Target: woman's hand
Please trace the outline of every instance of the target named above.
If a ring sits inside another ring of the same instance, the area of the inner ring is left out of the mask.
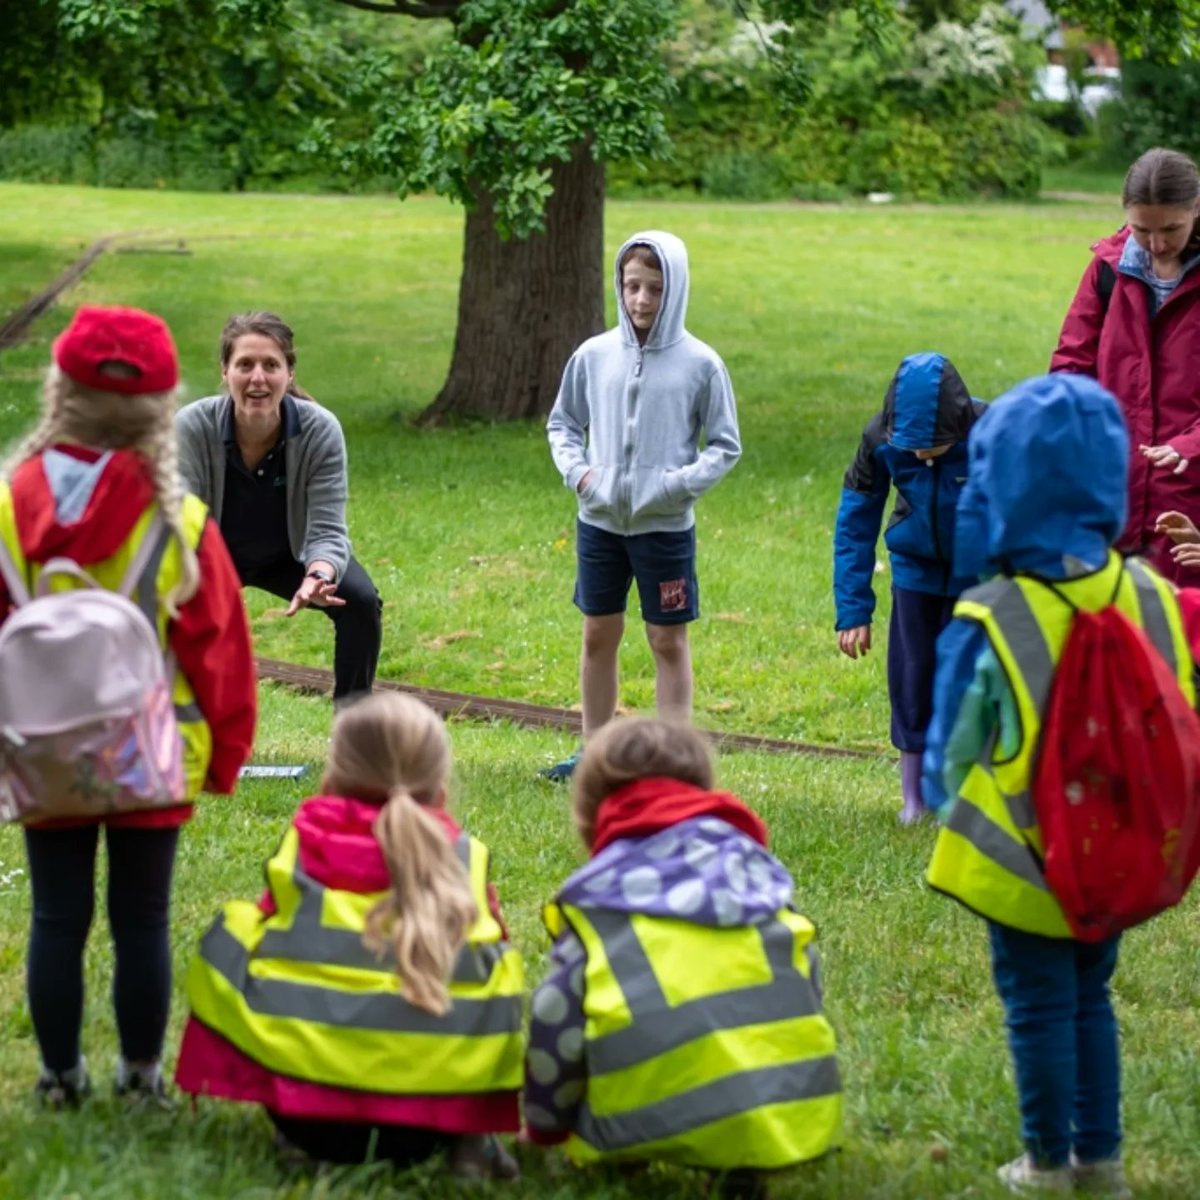
[[[1191,569],[1200,568],[1200,543],[1174,545],[1170,552],[1176,563]]]
[[[1184,514],[1174,511],[1170,511],[1160,514],[1156,519],[1154,532],[1160,534],[1165,534],[1173,543],[1200,543],[1200,531],[1194,523]]]
[[[1149,460],[1154,467],[1165,468],[1173,468],[1172,473],[1177,475],[1185,471],[1189,464],[1189,460],[1185,459],[1170,445],[1148,446],[1143,444],[1138,446],[1140,453]]]
[[[308,572],[302,580],[285,614],[289,618],[302,609],[312,606],[321,607],[331,607],[344,606],[347,602],[342,598],[336,596],[336,583]],[[329,575],[333,569],[327,568]]]
[[[867,624],[843,630],[838,631],[838,644],[840,651],[852,659],[857,659],[860,655],[865,656],[871,647],[871,626]]]

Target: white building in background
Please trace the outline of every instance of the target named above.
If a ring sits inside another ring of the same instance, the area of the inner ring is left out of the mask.
[[[1065,102],[1072,98],[1072,83],[1062,59],[1066,50],[1061,21],[1039,0],[1005,0],[1004,6],[1021,20],[1023,27],[1032,38],[1039,38],[1046,50],[1048,62],[1038,72],[1037,91],[1043,99]],[[1085,81],[1079,93],[1079,103],[1092,118],[1103,103],[1120,97],[1120,72],[1118,56],[1114,47],[1104,42],[1093,42],[1086,45],[1091,63],[1085,74]]]

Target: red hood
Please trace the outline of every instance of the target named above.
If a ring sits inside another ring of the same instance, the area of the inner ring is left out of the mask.
[[[338,796],[317,796],[304,801],[292,821],[299,836],[300,863],[305,872],[322,885],[333,889],[364,893],[384,891],[391,885],[382,853],[372,831],[372,826],[380,811],[380,805]],[[454,842],[460,835],[462,830],[444,809],[426,808],[427,812],[441,824],[449,841]]]
[[[60,554],[83,564],[97,563],[113,555],[126,541],[133,527],[155,496],[149,465],[143,457],[133,451],[115,451],[100,477],[80,518],[69,524],[59,524],[55,499],[44,471],[40,454],[20,465],[12,479],[13,506],[20,541],[27,558],[40,563]],[[85,462],[95,462],[104,452],[80,445],[58,444],[54,449]]]
[[[731,793],[707,791],[688,783],[663,777],[648,777],[619,788],[602,801],[596,814],[595,829],[591,850],[593,857],[610,843],[618,839],[645,837],[692,817],[709,816],[720,818],[766,847],[769,833],[761,818]]]

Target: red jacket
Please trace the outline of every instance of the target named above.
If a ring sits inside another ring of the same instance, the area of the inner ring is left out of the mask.
[[[1121,551],[1143,553],[1165,576],[1184,583],[1198,574],[1178,567],[1167,553],[1170,543],[1152,532],[1157,515],[1175,509],[1200,522],[1200,268],[1189,272],[1151,320],[1149,286],[1116,269],[1131,231],[1126,228],[1092,246],[1094,254],[1064,321],[1049,370],[1089,374],[1114,393],[1121,405],[1130,436],[1129,508],[1126,528],[1117,546]],[[1153,468],[1138,451],[1138,446],[1170,444],[1190,463],[1181,476],[1165,468]],[[1108,263],[1117,277],[1106,315],[1097,287],[1101,262]]]
[[[256,723],[256,678],[249,630],[238,576],[217,527],[209,518],[197,548],[201,584],[195,596],[180,606],[179,617],[168,624],[168,640],[212,735],[212,754],[205,789],[227,795],[235,789],[239,769],[250,754]],[[131,451],[116,451],[112,455],[78,519],[64,524],[58,519],[56,503],[39,454],[19,465],[11,481],[15,523],[26,559],[40,564],[57,555],[70,557],[86,568],[116,553],[156,494],[146,459]],[[101,818],[109,824],[132,827],[168,827],[183,824],[193,811],[189,804]],[[54,448],[86,462],[95,462],[102,453],[84,446],[61,444]],[[0,621],[12,610],[7,588],[0,578]],[[90,818],[41,823],[42,827],[71,826],[90,823]]]
[[[176,1083],[184,1092],[260,1104],[272,1112],[292,1118],[412,1126],[457,1133],[485,1133],[518,1129],[518,1092],[504,1090],[463,1095],[391,1095],[331,1086],[279,1075],[239,1049],[217,1031],[188,1016],[176,1070]],[[306,873],[325,887],[361,893],[380,892],[390,887],[390,876],[371,827],[380,810],[378,805],[339,796],[316,796],[303,802],[292,821],[299,838],[299,862]],[[453,843],[463,831],[443,809],[427,808]],[[496,892],[489,882],[489,908],[503,928]],[[269,889],[258,903],[267,916],[276,910]]]

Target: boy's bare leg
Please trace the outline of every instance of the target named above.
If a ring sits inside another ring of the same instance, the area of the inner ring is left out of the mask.
[[[584,617],[583,640],[580,675],[582,706],[583,735],[585,739],[613,718],[616,710],[618,691],[618,660],[619,648],[624,629],[624,613]]]
[[[647,638],[656,663],[656,703],[658,716],[664,720],[690,724],[692,713],[693,679],[687,623],[661,625],[646,623]]]

